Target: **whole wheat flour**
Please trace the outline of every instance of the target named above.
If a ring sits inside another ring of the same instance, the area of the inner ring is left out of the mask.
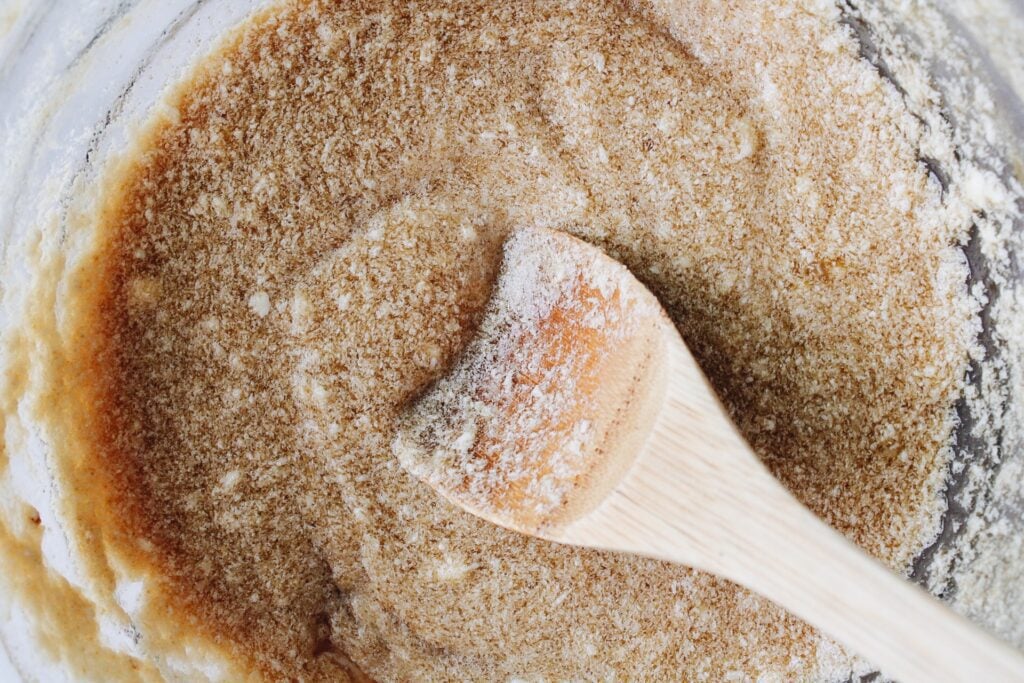
[[[499,529],[455,509],[402,468],[390,449],[403,406],[455,363],[474,335],[491,293],[506,236],[524,225],[565,230],[607,250],[656,292],[747,438],[778,477],[817,514],[898,571],[910,572],[915,556],[940,538],[955,450],[956,407],[972,357],[979,358],[984,298],[966,288],[970,269],[964,250],[976,207],[956,198],[925,156],[951,136],[861,54],[851,25],[831,2],[652,0],[630,5],[611,2],[331,2],[288,0],[249,19],[175,88],[133,148],[110,172],[89,258],[77,266],[66,323],[76,336],[48,439],[74,456],[74,475],[66,483],[74,537],[85,538],[131,646],[109,678],[164,676],[404,680],[840,680],[871,668],[761,598],[705,574],[652,561],[556,546]],[[23,528],[5,532],[28,550],[18,560],[31,573],[37,524],[28,516]],[[183,664],[209,642],[202,668]],[[995,186],[979,169],[975,191]]]

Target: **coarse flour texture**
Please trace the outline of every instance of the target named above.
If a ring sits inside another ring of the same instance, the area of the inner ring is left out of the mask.
[[[983,292],[972,291],[965,249],[976,210],[1013,193],[980,170],[936,174],[943,141],[953,139],[910,89],[897,87],[864,58],[850,22],[830,2],[472,2],[310,2],[285,1],[248,19],[176,86],[124,156],[110,163],[99,212],[83,221],[88,254],[40,279],[40,300],[61,296],[61,316],[41,306],[31,326],[7,339],[5,421],[9,435],[32,415],[61,464],[55,474],[66,516],[62,533],[83,559],[78,589],[42,569],[47,525],[31,508],[7,501],[0,534],[5,572],[27,577],[13,588],[36,613],[39,644],[88,677],[129,680],[164,677],[335,680],[842,680],[869,667],[763,599],[706,574],[653,561],[558,546],[513,534],[458,511],[402,468],[390,449],[402,408],[454,364],[473,337],[494,286],[503,240],[518,227],[539,226],[567,231],[608,251],[657,293],[745,435],[781,480],[815,512],[897,571],[909,572],[915,556],[941,535],[946,483],[956,464],[957,410],[970,361],[983,358]],[[50,390],[31,395],[30,349],[46,348]],[[961,181],[974,189],[973,204],[950,188]],[[10,435],[1,465],[18,458]],[[80,641],[75,652],[63,646],[73,628]]]

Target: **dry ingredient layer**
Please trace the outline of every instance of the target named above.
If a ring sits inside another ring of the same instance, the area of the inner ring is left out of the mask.
[[[113,507],[198,622],[224,635],[273,676],[339,677],[357,667],[379,680],[630,679],[642,671],[651,680],[803,679],[845,664],[807,628],[757,597],[707,575],[650,561],[566,548],[514,535],[458,512],[401,469],[389,449],[402,405],[448,367],[474,331],[496,273],[503,236],[523,224],[563,229],[606,248],[656,291],[752,443],[801,500],[871,552],[902,568],[935,531],[947,445],[972,325],[962,286],[967,272],[953,244],[963,235],[942,212],[938,190],[915,155],[916,123],[842,32],[828,3],[658,1],[635,8],[613,3],[447,1],[421,4],[287,2],[244,27],[233,43],[205,63],[172,99],[171,113],[120,188],[97,276],[111,284],[95,308],[107,339],[101,382],[110,404],[94,458],[119,488]]]

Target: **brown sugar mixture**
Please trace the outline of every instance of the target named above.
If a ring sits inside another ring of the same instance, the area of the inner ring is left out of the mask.
[[[178,89],[108,198],[109,214],[92,277],[107,284],[91,309],[102,349],[87,380],[103,390],[91,462],[116,490],[108,504],[128,544],[150,560],[189,628],[229,645],[240,671],[252,667],[270,679],[481,680],[805,680],[847,676],[849,664],[835,647],[772,604],[711,576],[657,562],[563,547],[516,535],[459,512],[402,469],[390,449],[404,404],[452,365],[474,332],[493,285],[504,237],[520,225],[568,230],[620,259],[659,296],[746,435],[781,479],[818,514],[893,567],[903,569],[936,532],[953,417],[973,328],[957,226],[943,214],[939,188],[916,157],[919,126],[901,105],[898,93],[861,59],[829,3],[579,2],[446,0],[431,3],[362,1],[284,2],[250,20]]]

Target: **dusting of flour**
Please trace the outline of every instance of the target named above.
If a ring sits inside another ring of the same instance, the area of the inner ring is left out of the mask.
[[[623,345],[660,314],[656,303],[623,267],[576,239],[534,229],[517,230],[505,244],[500,273],[477,333],[453,369],[418,399],[406,417],[392,448],[405,468],[463,506],[513,528],[536,528],[563,510],[582,478],[592,469],[603,428],[593,420],[598,409],[596,391],[609,375],[610,350]]]

